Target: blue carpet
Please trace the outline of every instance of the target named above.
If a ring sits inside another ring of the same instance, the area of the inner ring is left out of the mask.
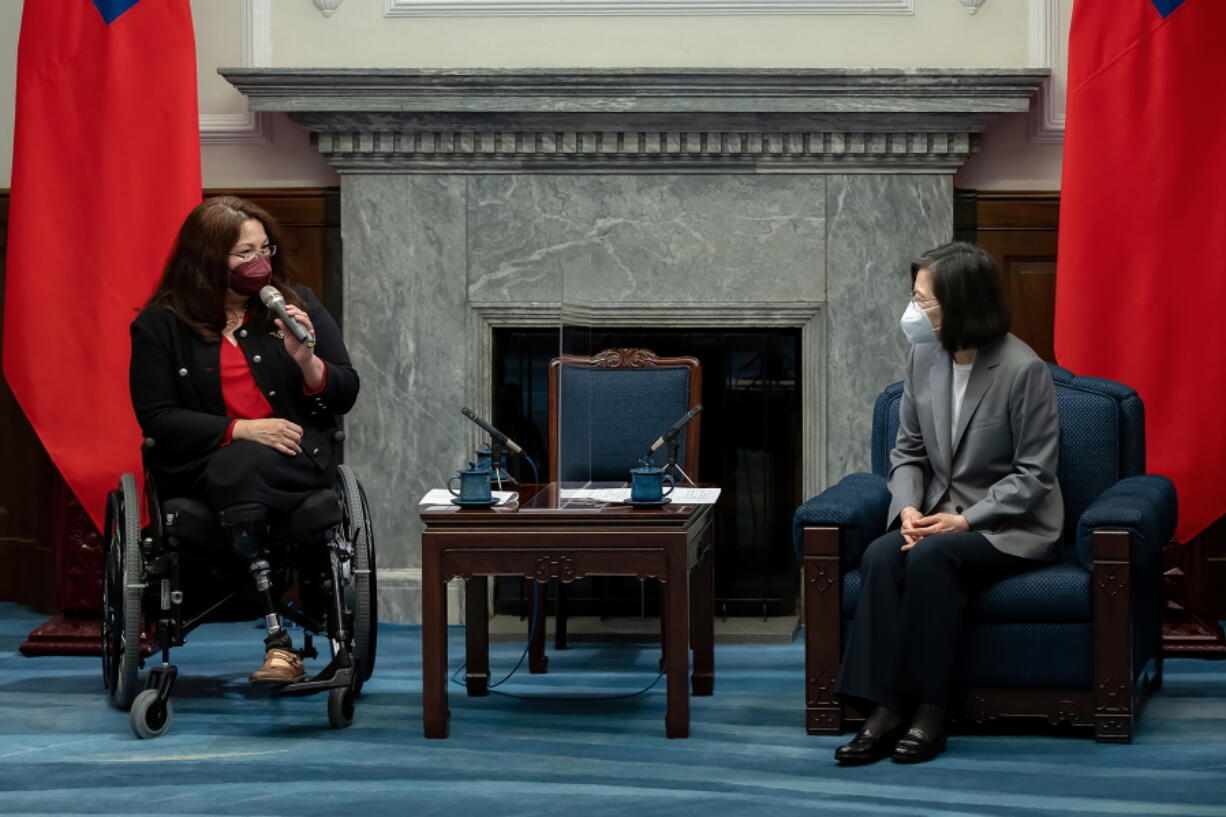
[[[929,765],[838,768],[831,757],[842,738],[809,737],[802,729],[802,645],[718,645],[715,697],[692,699],[692,736],[686,741],[663,738],[664,683],[643,696],[619,701],[525,701],[501,697],[468,699],[459,687],[450,687],[451,738],[426,742],[421,729],[419,629],[385,624],[380,631],[378,668],[360,702],[352,729],[328,729],[324,697],[274,701],[248,697],[244,677],[260,659],[260,632],[245,624],[212,624],[197,631],[175,655],[180,671],[172,730],[157,741],[138,741],[128,731],[126,715],[106,706],[96,659],[22,657],[15,651],[27,632],[44,619],[12,604],[0,603],[0,815],[338,815],[582,815],[791,815],[1226,815],[1226,662],[1169,661],[1164,689],[1149,703],[1133,745],[1099,745],[1088,739],[1037,734],[954,736],[945,755]],[[656,675],[657,648],[620,645],[580,645],[552,656],[550,676],[517,675],[503,689],[530,695],[616,694],[638,690]],[[518,659],[519,647],[495,644],[491,659],[496,677]],[[450,646],[453,668],[462,660],[462,630],[454,630]]]

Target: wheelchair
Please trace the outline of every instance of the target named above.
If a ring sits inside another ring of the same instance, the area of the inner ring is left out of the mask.
[[[111,705],[129,712],[129,725],[138,738],[155,738],[165,734],[174,715],[170,695],[179,671],[170,662],[170,648],[182,646],[188,633],[202,624],[220,621],[252,621],[265,616],[261,592],[252,580],[252,567],[230,549],[219,520],[203,501],[185,498],[159,498],[152,476],[146,469],[144,497],[147,523],[142,524],[140,499],[134,476],[125,472],[107,498],[103,556],[103,619],[101,641],[103,680]],[[334,487],[310,494],[294,511],[266,524],[269,591],[282,620],[299,625],[303,631],[302,658],[317,658],[314,636],[324,636],[332,659],[321,672],[300,682],[273,687],[272,698],[326,693],[329,725],[338,729],[351,726],[357,697],[374,670],[377,644],[377,600],[374,538],[364,489],[348,467],[340,464]],[[138,689],[138,677],[147,657],[160,650],[162,662],[150,669],[143,689]],[[257,522],[263,506],[243,506]],[[142,451],[149,452],[155,443],[147,438]]]

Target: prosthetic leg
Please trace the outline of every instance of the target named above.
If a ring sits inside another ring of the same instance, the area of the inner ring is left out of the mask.
[[[271,591],[271,569],[262,540],[267,530],[267,508],[254,502],[229,507],[220,512],[219,520],[233,550],[248,562],[252,576],[263,603],[267,633],[265,640],[266,653],[264,665],[250,676],[251,683],[259,685],[277,685],[294,683],[305,678],[301,657],[292,650],[292,641],[275,606]]]

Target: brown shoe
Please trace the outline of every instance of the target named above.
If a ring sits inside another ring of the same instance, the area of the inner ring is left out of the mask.
[[[279,648],[274,648],[267,651],[263,665],[249,676],[249,682],[256,684],[286,684],[298,682],[305,678],[305,672],[301,657],[295,651]]]

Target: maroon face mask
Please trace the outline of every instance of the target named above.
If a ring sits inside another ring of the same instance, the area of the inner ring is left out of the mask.
[[[270,261],[268,257],[257,257],[230,270],[229,281],[229,288],[238,294],[251,296],[259,293],[262,288],[270,283],[272,270]]]

